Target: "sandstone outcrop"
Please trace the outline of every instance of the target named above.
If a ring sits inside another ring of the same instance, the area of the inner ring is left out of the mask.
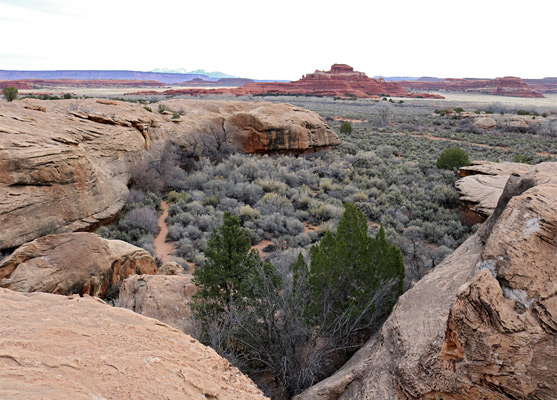
[[[490,117],[482,117],[474,119],[474,122],[477,126],[483,129],[492,129],[496,127],[497,126],[497,122],[494,118]]]
[[[178,275],[185,274],[185,271],[183,267],[177,263],[172,261],[167,261],[169,262],[164,262],[157,272],[157,275]]]
[[[134,275],[126,279],[121,286],[117,306],[129,309],[139,314],[156,319],[184,332],[190,334],[194,333],[194,327],[190,305],[192,297],[197,292],[197,286],[192,283],[193,276],[188,274],[180,275]]]
[[[490,216],[495,208],[498,200],[508,180],[511,175],[521,175],[528,172],[531,168],[529,164],[505,162],[501,163],[479,161],[473,161],[470,166],[460,168],[459,173],[462,179],[458,180],[455,185],[461,202],[467,209],[477,214],[484,219]]]
[[[0,262],[0,286],[21,292],[43,292],[66,295],[75,294],[96,296],[102,298],[115,296],[122,281],[132,274],[156,274],[157,270],[155,261],[147,251],[120,240],[106,240],[95,234],[89,233],[68,233],[42,237],[22,246],[9,256]]]
[[[511,176],[492,215],[481,228],[450,256],[401,297],[382,329],[335,374],[301,394],[298,399],[342,400],[353,399],[442,399],[471,400],[535,399],[544,400],[554,399],[557,392],[555,373],[557,369],[557,282],[556,278],[557,238],[557,163],[543,163],[533,167],[521,177]]]
[[[62,399],[85,400],[159,399],[178,400],[186,399],[197,400],[213,399],[224,400],[264,400],[264,396],[251,380],[209,348],[201,344],[189,336],[165,324],[121,308],[113,308],[94,298],[73,296],[68,297],[42,293],[24,294],[0,288],[0,333],[0,398],[7,400],[58,400]]]
[[[544,97],[541,93],[531,87],[520,78],[516,77],[504,77],[493,79],[460,79],[448,78],[443,80],[433,81],[404,81],[398,82],[402,87],[408,90],[430,90],[447,91],[470,92],[482,93],[496,95],[518,97],[533,98]]]
[[[86,230],[117,214],[127,198],[132,163],[154,144],[170,140],[179,142],[193,134],[217,134],[227,136],[230,143],[242,151],[259,153],[290,152],[300,153],[324,149],[340,144],[338,137],[321,119],[317,114],[291,105],[250,102],[202,101],[176,100],[163,102],[168,108],[183,114],[180,119],[147,110],[143,105],[102,99],[46,101],[27,99],[9,103],[0,102],[0,227],[0,250],[15,247],[48,233]]]

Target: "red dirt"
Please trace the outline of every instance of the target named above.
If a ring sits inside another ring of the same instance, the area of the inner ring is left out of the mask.
[[[158,224],[160,231],[158,235],[154,241],[155,252],[158,258],[159,258],[164,262],[170,261],[174,255],[175,249],[172,243],[165,242],[168,234],[168,227],[165,221],[168,215],[168,203],[165,201],[161,201],[161,209],[163,210],[163,214],[158,218]],[[191,272],[191,265],[190,270]]]

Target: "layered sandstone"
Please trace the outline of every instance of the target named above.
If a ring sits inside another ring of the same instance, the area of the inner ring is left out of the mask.
[[[505,96],[533,98],[540,97],[544,97],[541,93],[526,83],[520,78],[516,77],[505,77],[493,79],[459,79],[449,78],[437,81],[402,81],[398,83],[407,90],[429,90],[448,91],[471,92]]]
[[[165,324],[121,308],[113,308],[94,298],[74,296],[68,297],[42,293],[24,294],[4,289],[0,289],[0,383],[0,398],[7,400],[58,400],[62,399],[83,400],[101,399],[110,400],[135,399],[201,400],[208,399],[231,400],[264,400],[264,396],[251,380],[209,348],[187,335]]]
[[[193,276],[189,274],[182,274],[178,275],[137,275],[131,276],[125,280],[120,288],[117,306],[129,309],[139,314],[156,319],[184,332],[190,334],[194,333],[194,326],[190,304],[193,296],[197,290],[197,286],[192,283]]]
[[[69,232],[88,229],[118,213],[126,200],[132,164],[154,144],[166,141],[187,142],[186,138],[193,134],[218,134],[241,151],[261,153],[286,152],[300,153],[325,149],[339,144],[338,136],[325,124],[317,114],[291,105],[263,103],[176,100],[163,102],[169,109],[183,114],[178,118],[156,112],[158,104],[151,105],[152,113],[139,104],[100,99],[47,101],[26,99],[9,103],[0,102],[0,227],[0,250],[15,247],[48,233]]]
[[[67,295],[71,294],[88,295],[104,298],[116,296],[122,281],[131,275],[140,274],[157,274],[156,262],[147,251],[120,240],[106,240],[95,234],[89,233],[68,233],[66,234],[44,236],[20,247],[13,253],[0,262],[0,286],[20,292],[43,292]]]
[[[465,207],[485,220],[485,219],[491,215],[497,204],[497,202],[510,176],[515,175],[519,176],[528,172],[531,168],[529,164],[505,162],[501,163],[479,161],[473,161],[470,166],[460,168],[459,173],[462,179],[458,180],[455,185],[461,202]]]
[[[544,163],[533,167],[521,177],[511,176],[492,215],[481,228],[450,256],[401,297],[382,329],[334,375],[304,392],[298,399],[342,400],[353,399],[454,399],[459,400],[554,399],[557,392],[555,373],[557,369],[557,282],[555,278],[557,247],[557,163]]]

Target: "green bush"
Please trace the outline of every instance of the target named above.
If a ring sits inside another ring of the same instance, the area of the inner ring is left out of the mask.
[[[341,124],[340,131],[341,133],[345,133],[348,134],[352,133],[353,129],[353,128],[349,121],[345,121]]]
[[[470,164],[469,159],[469,155],[465,151],[458,147],[451,147],[453,148],[448,148],[443,151],[438,158],[436,164],[438,169],[456,170],[463,166],[466,166]]]
[[[7,87],[2,90],[3,94],[7,101],[10,102],[16,99],[18,94],[18,89],[17,89],[14,87]]]
[[[152,112],[152,108],[148,106],[144,106],[144,109],[149,112]]]

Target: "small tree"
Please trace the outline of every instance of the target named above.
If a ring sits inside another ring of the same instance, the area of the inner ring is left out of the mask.
[[[458,147],[451,147],[453,148],[448,148],[443,151],[438,158],[436,164],[438,169],[454,170],[458,170],[460,167],[470,165],[469,156],[465,151]]]
[[[241,305],[249,297],[247,282],[248,278],[261,263],[258,251],[251,248],[251,242],[245,229],[241,228],[241,219],[232,215],[228,211],[224,215],[223,225],[219,229],[215,229],[205,251],[206,260],[203,266],[196,269],[193,282],[199,287],[199,291],[194,295],[192,307],[194,313],[200,324],[203,339],[211,344],[221,355],[229,350],[233,328],[230,324],[230,313]],[[219,343],[214,343],[217,336]]]
[[[14,87],[7,87],[2,90],[3,94],[8,102],[10,102],[16,99],[18,94],[18,89]]]
[[[353,128],[349,121],[345,121],[341,124],[340,131],[341,133],[345,133],[348,134],[352,133],[353,129]]]

